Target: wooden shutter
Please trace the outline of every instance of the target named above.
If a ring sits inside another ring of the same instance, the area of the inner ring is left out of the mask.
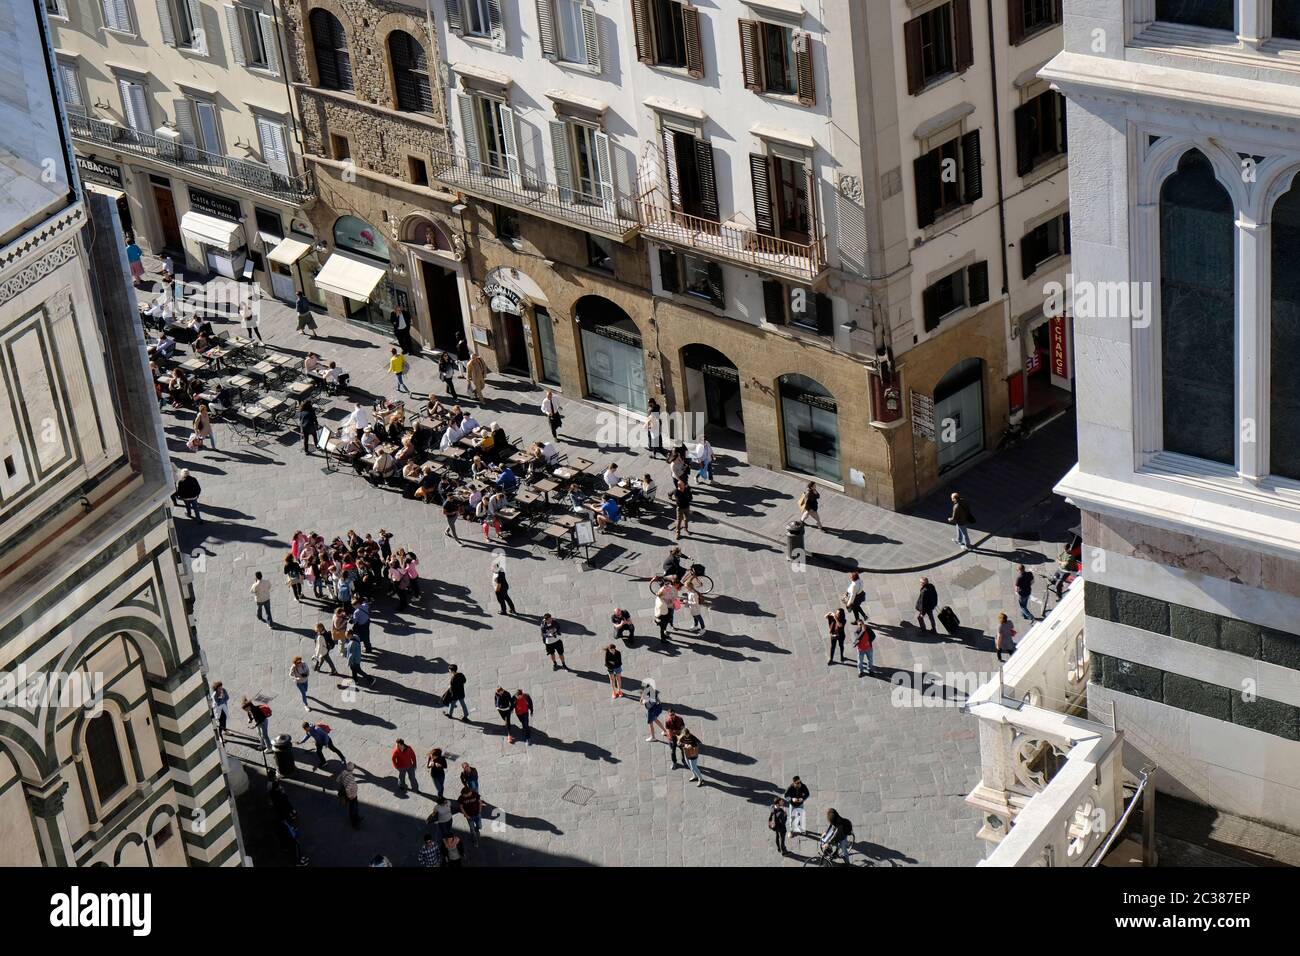
[[[520,182],[521,170],[517,147],[517,117],[515,111],[503,102],[496,106],[501,124],[507,174],[516,185]]]
[[[474,98],[467,94],[456,91],[455,95],[461,120],[461,126],[463,149],[471,171],[475,173],[481,172],[482,161],[477,126]]]
[[[245,46],[242,35],[239,12],[233,5],[227,4],[225,8],[225,15],[230,36],[231,52],[236,63],[242,66],[246,64]],[[321,18],[313,18],[313,36],[318,32],[317,27],[321,23]],[[316,49],[319,50],[319,42]]]
[[[1032,230],[1022,237],[1020,244],[1022,279],[1028,279],[1034,272],[1041,253],[1040,244],[1036,239],[1036,230]]]
[[[572,177],[572,166],[570,157],[568,123],[556,120],[549,123],[550,136],[555,167],[556,182],[559,187],[561,200],[567,203],[572,201],[573,184]]]
[[[989,302],[989,288],[988,265],[987,261],[982,261],[969,266],[967,270],[967,278],[969,294],[967,305],[976,306]]]
[[[769,236],[775,235],[775,226],[771,190],[769,157],[759,153],[751,153],[750,158],[751,177],[753,185],[756,231]]]
[[[700,33],[699,12],[697,8],[691,5],[682,4],[682,21],[686,52],[687,74],[693,78],[702,78],[704,74],[703,56]]]
[[[813,298],[817,334],[828,336],[833,334],[834,315],[833,302],[829,296],[818,292]]]
[[[972,203],[982,197],[982,179],[980,135],[978,130],[973,130],[962,137],[961,144],[963,184],[963,203]]]
[[[812,53],[812,38],[809,33],[796,31],[794,38],[795,61],[798,99],[802,106],[813,106],[816,102],[815,77]]]
[[[193,151],[198,143],[198,139],[193,108],[193,104],[186,98],[177,98],[174,102],[174,110],[176,126],[179,132],[183,149],[182,156],[192,159],[194,155]]]
[[[445,14],[448,26],[451,32],[459,36],[464,36],[464,20],[460,0],[444,0],[444,6]]]
[[[707,277],[710,301],[717,309],[726,310],[726,301],[722,267],[714,262],[707,262]]]
[[[764,280],[762,284],[765,319],[771,324],[784,325],[786,318],[785,306],[786,298],[785,289],[782,283],[776,280]]]
[[[811,162],[805,169],[805,198],[808,215],[808,241],[810,245],[816,243],[821,233],[820,221],[818,188],[819,184],[817,173]]]
[[[660,272],[660,284],[665,292],[676,293],[680,291],[680,280],[678,260],[677,254],[673,250],[666,248],[660,248],[658,253]]]
[[[198,0],[183,0],[187,5],[189,13],[192,33],[191,40],[193,51],[202,55],[207,55],[208,51],[207,36],[203,23],[203,8]]]
[[[1065,97],[1059,93],[1053,93],[1056,99],[1057,109],[1057,115],[1059,126],[1059,136],[1060,150],[1062,154],[1068,153],[1067,116],[1067,102]]]
[[[1063,247],[1065,255],[1071,255],[1072,251],[1072,245],[1070,223],[1070,213],[1063,214],[1061,227],[1063,235]]]
[[[76,68],[68,63],[59,62],[58,66],[64,99],[68,109],[84,110],[84,101],[82,97]]]
[[[712,148],[711,143],[705,140],[695,139],[696,162],[698,178],[702,218],[715,222],[720,221],[720,216]]]
[[[290,171],[284,129],[283,125],[260,115],[257,119],[257,127],[262,147],[264,161],[275,172],[288,177]]]
[[[938,299],[938,290],[937,283],[923,290],[922,299],[923,323],[926,333],[931,331],[938,326],[941,315]]]
[[[1013,114],[1015,131],[1017,174],[1023,176],[1032,171],[1034,154],[1033,142],[1034,120],[1034,104],[1030,102],[1015,109]]]
[[[638,60],[643,63],[651,64],[655,62],[654,46],[649,5],[650,0],[632,0],[632,11],[633,27]]]
[[[487,0],[490,31],[493,42],[499,48],[505,48],[505,38],[500,0]]]
[[[601,131],[596,131],[593,136],[595,147],[595,157],[597,178],[600,185],[601,197],[607,208],[613,211],[615,202],[615,196],[611,150],[611,142],[608,134]]]
[[[263,13],[258,13],[258,20],[261,30],[261,36],[266,58],[266,68],[268,72],[279,75],[280,69],[274,20],[270,15]]]
[[[539,34],[539,42],[543,56],[552,60],[558,59],[559,53],[555,27],[555,21],[554,0],[536,0]]]
[[[598,23],[594,7],[588,2],[584,2],[580,8],[586,49],[587,64],[594,72],[599,73],[602,69],[601,43]]]
[[[1019,45],[1024,39],[1024,8],[1025,0],[1007,0],[1009,20],[1009,40],[1012,45]]]
[[[762,91],[763,85],[760,30],[759,22],[741,19],[739,25],[743,80],[745,88],[752,91]]]
[[[939,151],[937,149],[923,155],[914,161],[914,173],[918,227],[925,228],[934,222],[939,201],[941,166]]]
[[[973,64],[973,43],[970,8],[970,0],[953,0],[952,7],[952,17],[954,37],[955,55],[954,69],[958,73],[963,72]]]
[[[156,8],[164,43],[169,46],[176,47],[177,43],[170,0],[155,0]]]
[[[921,18],[917,17],[906,22],[904,26],[908,90],[910,95],[916,95],[922,90],[925,84],[924,67],[922,55],[922,37]]]
[[[665,127],[661,130],[664,147],[665,165],[665,173],[671,208],[677,211],[681,211],[683,207],[677,158],[676,141],[676,134],[674,130]]]

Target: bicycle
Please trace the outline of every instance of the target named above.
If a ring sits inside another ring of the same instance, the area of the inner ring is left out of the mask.
[[[706,595],[713,591],[714,583],[712,579],[703,572],[703,565],[692,565],[692,571],[694,575],[694,584],[699,594]],[[655,575],[649,579],[649,587],[652,593],[656,594],[669,580],[668,576],[662,575]]]
[[[855,866],[852,858],[854,854],[855,834],[849,833],[845,839],[846,846],[842,850],[839,845],[831,847],[830,852],[826,852],[826,848],[819,844],[816,852],[803,861],[802,866],[824,867],[833,866],[837,859],[842,865]]]

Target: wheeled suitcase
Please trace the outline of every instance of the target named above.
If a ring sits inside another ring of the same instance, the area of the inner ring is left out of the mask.
[[[960,626],[960,622],[956,614],[950,606],[944,606],[939,612],[937,616],[938,620],[950,635],[956,636]]]

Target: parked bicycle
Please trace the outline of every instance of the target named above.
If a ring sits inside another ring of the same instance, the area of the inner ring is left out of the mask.
[[[702,595],[707,595],[713,591],[714,585],[713,579],[706,574],[704,565],[696,563],[689,567],[692,575],[695,588]],[[660,574],[650,578],[649,585],[651,592],[656,594],[669,580],[668,576]]]

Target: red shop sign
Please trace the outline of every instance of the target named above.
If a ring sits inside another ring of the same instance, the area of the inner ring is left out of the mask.
[[[1069,379],[1069,373],[1066,340],[1066,327],[1065,316],[1050,318],[1050,367],[1052,375],[1065,379]]]

